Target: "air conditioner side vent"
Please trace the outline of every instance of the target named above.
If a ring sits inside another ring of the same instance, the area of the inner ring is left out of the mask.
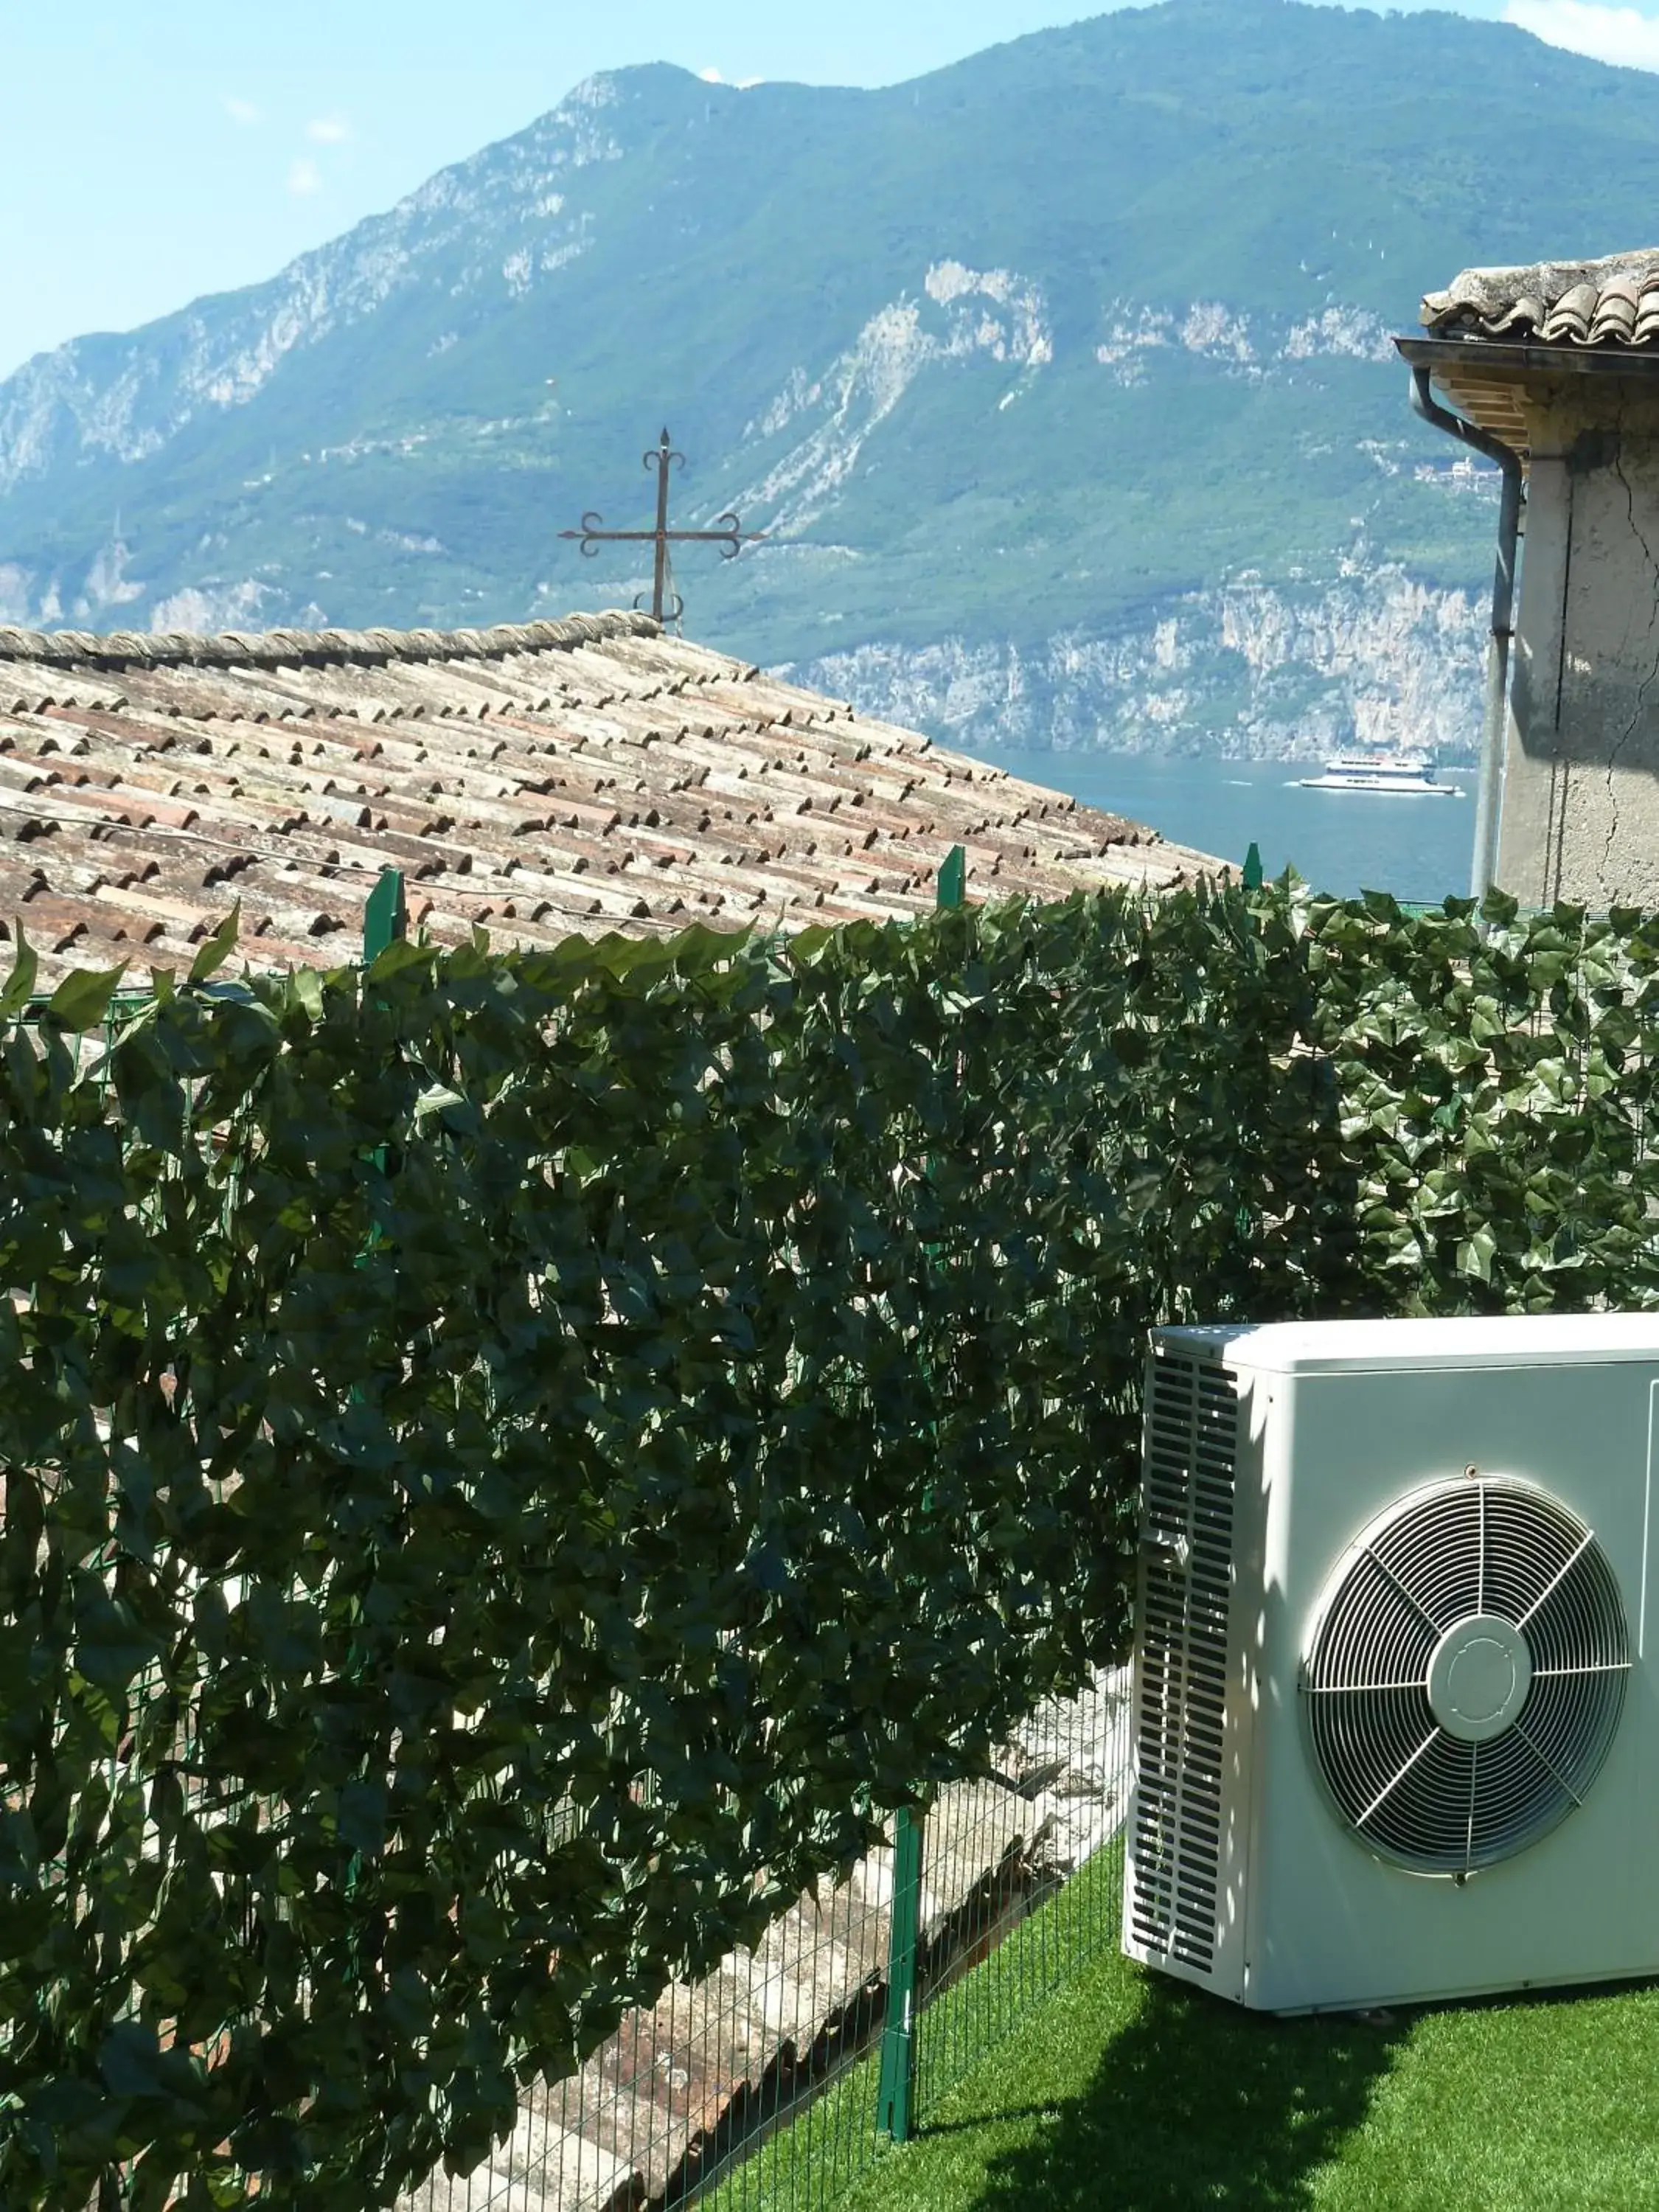
[[[1158,1348],[1150,1364],[1144,1450],[1135,1754],[1138,1766],[1129,1929],[1139,1944],[1198,1972],[1210,1969],[1216,1948],[1221,1866],[1223,1753],[1238,1415],[1235,1379],[1224,1369]]]

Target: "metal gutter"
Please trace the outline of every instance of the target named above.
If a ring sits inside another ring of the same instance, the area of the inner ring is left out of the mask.
[[[1659,373],[1659,350],[1626,346],[1547,343],[1469,338],[1395,338],[1394,342],[1401,356],[1414,368],[1486,368],[1545,374],[1604,374],[1642,379]]]
[[[1425,342],[1396,341],[1411,366],[1413,408],[1422,418],[1498,465],[1503,473],[1496,565],[1493,584],[1486,702],[1471,873],[1471,895],[1479,901],[1491,887],[1495,876],[1502,799],[1516,570],[1523,500],[1523,466],[1520,455],[1502,440],[1439,404],[1430,390],[1431,362],[1413,356]],[[1498,351],[1554,354],[1562,349],[1488,347],[1483,344],[1478,358],[1489,362]]]

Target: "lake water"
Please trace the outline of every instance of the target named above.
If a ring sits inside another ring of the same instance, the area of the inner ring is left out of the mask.
[[[1455,799],[1298,789],[1295,780],[1319,771],[1309,763],[1230,761],[1210,757],[1171,759],[1085,751],[1000,749],[988,757],[1015,775],[1065,791],[1082,802],[1146,823],[1173,841],[1241,863],[1252,840],[1258,844],[1267,875],[1276,876],[1290,863],[1314,888],[1346,896],[1368,889],[1386,890],[1402,900],[1432,902],[1468,890],[1474,830],[1475,770],[1444,768],[1438,776],[1464,794]]]

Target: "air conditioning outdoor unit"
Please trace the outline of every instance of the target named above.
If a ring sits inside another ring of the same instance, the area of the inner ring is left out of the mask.
[[[1252,2008],[1279,2012],[1354,2008],[1659,1972],[1659,1687],[1645,1639],[1659,1394],[1659,1315],[1601,1316],[1165,1328],[1155,1334],[1149,1363],[1134,1669],[1135,1782],[1127,1827],[1122,1946],[1130,1955]]]

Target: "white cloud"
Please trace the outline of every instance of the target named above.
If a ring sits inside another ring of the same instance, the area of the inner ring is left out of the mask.
[[[1508,0],[1503,20],[1553,45],[1613,64],[1659,71],[1659,19],[1640,13],[1634,7],[1595,4],[1595,0]]]
[[[306,135],[313,143],[331,145],[345,143],[351,136],[350,127],[344,118],[337,117],[314,118],[306,125]]]
[[[322,190],[322,179],[317,163],[306,156],[295,159],[290,167],[288,180],[289,191],[298,198],[315,195]]]
[[[246,127],[256,126],[262,120],[259,110],[252,103],[240,98],[226,95],[222,102],[225,112],[238,125]]]
[[[720,84],[725,82],[721,73],[717,68],[710,67],[700,70],[698,74],[702,81],[712,84]]]

